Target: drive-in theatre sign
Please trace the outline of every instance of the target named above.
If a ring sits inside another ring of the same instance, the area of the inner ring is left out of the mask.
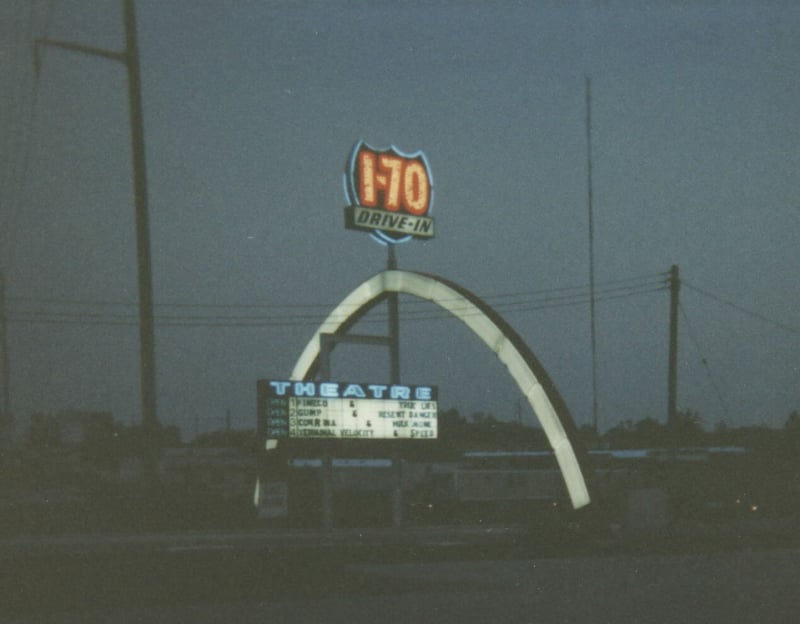
[[[258,385],[258,407],[259,429],[268,439],[294,438],[433,439],[437,437],[437,388],[433,386],[413,386],[397,384],[375,384],[277,380],[259,380]]]
[[[347,228],[370,231],[379,242],[388,243],[404,242],[412,238],[432,238],[434,234],[433,220],[429,215],[433,200],[433,184],[429,166],[425,155],[421,152],[406,154],[393,147],[382,150],[373,149],[360,140],[355,145],[347,163],[344,180],[346,197],[350,205],[345,208],[345,220]]]
[[[377,241],[388,245],[387,269],[361,282],[332,310],[310,338],[288,379],[263,379],[258,382],[258,430],[267,452],[276,450],[283,439],[290,449],[297,447],[290,439],[438,439],[438,389],[432,385],[409,386],[399,383],[398,319],[397,300],[401,295],[415,297],[436,304],[466,325],[498,358],[532,408],[552,448],[573,506],[580,509],[592,500],[584,476],[585,453],[574,420],[550,376],[523,338],[485,301],[459,284],[432,274],[397,269],[393,244],[416,238],[430,239],[434,235],[432,218],[433,184],[427,160],[422,152],[407,154],[394,147],[378,150],[359,140],[352,149],[344,174],[344,187],[348,204],[345,209],[346,227],[369,232]],[[330,381],[329,357],[333,344],[341,343],[388,345],[392,351],[392,383],[360,383]],[[348,333],[363,315],[385,300],[389,305],[389,337]],[[283,455],[269,454],[264,465],[281,466]],[[398,483],[395,492],[403,490]]]

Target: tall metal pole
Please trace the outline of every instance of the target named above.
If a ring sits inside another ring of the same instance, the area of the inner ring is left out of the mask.
[[[670,431],[674,432],[677,418],[677,363],[678,341],[678,321],[680,285],[679,270],[678,265],[672,265],[669,276],[670,298],[669,354],[668,369],[668,406],[667,423]]]
[[[398,303],[399,297],[397,293],[391,293],[387,299],[389,323],[388,332],[390,356],[390,380],[392,384],[400,384],[399,323],[399,307]],[[402,490],[403,472],[403,461],[397,448],[392,453],[392,488],[391,501],[392,527],[399,530],[403,525],[403,494]],[[397,270],[397,262],[394,245],[389,243],[388,247],[387,270]]]
[[[137,255],[139,302],[140,348],[140,369],[142,424],[146,431],[153,432],[158,426],[156,404],[153,302],[150,239],[142,103],[139,61],[134,0],[123,0],[125,31],[125,48],[121,53],[76,43],[46,39],[37,40],[36,45],[47,45],[122,62],[127,69],[129,98],[136,233],[137,237]]]
[[[388,330],[389,334],[390,366],[390,380],[392,384],[400,384],[400,365],[399,342],[399,318],[398,297],[398,293],[390,293],[387,300],[389,324]],[[387,270],[393,270],[397,269],[397,263],[394,246],[393,244],[388,244]]]
[[[130,104],[130,117],[137,243],[140,334],[142,424],[146,430],[152,431],[157,428],[158,422],[156,406],[153,300],[150,237],[143,121],[139,59],[134,0],[124,0],[124,13],[126,40],[125,62],[127,68]]]
[[[0,461],[2,461],[2,456],[12,445],[13,421],[10,408],[9,369],[7,347],[6,321],[5,288],[4,274],[0,270],[0,384],[2,388],[2,402],[0,402]]]
[[[595,301],[594,241],[593,189],[592,168],[593,168],[592,157],[591,90],[591,78],[586,76],[586,128],[587,150],[587,194],[588,216],[589,252],[590,328],[592,384],[592,423],[595,434],[598,433],[597,369],[596,328]]]

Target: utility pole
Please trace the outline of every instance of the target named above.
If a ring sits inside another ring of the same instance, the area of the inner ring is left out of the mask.
[[[677,265],[672,265],[669,273],[670,305],[669,348],[668,375],[668,405],[667,422],[669,430],[674,432],[676,427],[677,413],[677,363],[678,341],[678,319],[680,284],[679,269]]]
[[[0,270],[0,384],[2,391],[2,400],[0,404],[0,464],[4,454],[12,447],[13,419],[10,408],[9,369],[7,347],[5,289],[4,273]]]
[[[149,219],[148,206],[140,71],[134,0],[123,0],[125,31],[125,49],[120,52],[69,42],[47,39],[36,40],[35,57],[37,72],[39,68],[38,46],[50,46],[121,62],[127,70],[128,83],[136,230],[137,242],[139,305],[142,424],[146,432],[153,434],[158,426],[156,406],[153,301]]]
[[[597,370],[596,325],[595,295],[594,244],[593,186],[592,140],[591,100],[591,79],[586,76],[586,129],[587,151],[587,192],[589,247],[589,275],[590,329],[592,376],[592,423],[595,435],[598,434]]]

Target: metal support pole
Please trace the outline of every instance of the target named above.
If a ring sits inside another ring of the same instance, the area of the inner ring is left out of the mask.
[[[3,456],[12,446],[13,420],[10,409],[9,362],[7,347],[5,291],[5,282],[3,274],[0,270],[0,385],[2,389],[2,402],[0,402],[0,463]]]
[[[122,53],[76,43],[49,39],[38,39],[35,43],[35,55],[38,59],[38,46],[46,45],[121,62],[126,67],[128,80],[129,104],[136,231],[139,303],[140,345],[140,372],[142,415],[141,422],[146,431],[152,435],[158,425],[156,404],[154,339],[153,302],[150,238],[148,205],[141,86],[134,0],[123,0],[123,5],[126,45]]]
[[[392,384],[400,384],[399,322],[399,297],[397,293],[391,293],[387,299],[388,313],[388,328],[390,356],[390,378]],[[399,452],[395,451],[392,455],[393,484],[392,491],[392,528],[401,528],[403,524],[402,462]],[[388,244],[387,270],[397,270],[397,261],[393,244]]]
[[[335,343],[335,336],[331,334],[320,334],[319,338],[320,344],[320,362],[319,375],[322,380],[331,380],[331,368],[330,364],[331,360],[331,351]]]
[[[399,453],[395,452],[392,456],[393,486],[392,491],[392,527],[396,529],[402,528],[403,524],[403,495],[402,488],[403,466],[403,460]]]
[[[140,72],[135,13],[134,0],[124,0],[126,47],[125,55],[128,78],[130,105],[130,117],[137,241],[140,334],[142,411],[142,423],[146,431],[154,432],[158,425],[156,404],[154,338],[153,301],[149,217],[147,198],[147,185]]]
[[[678,341],[678,321],[680,285],[679,270],[678,265],[672,265],[669,278],[670,294],[670,316],[669,339],[668,386],[668,407],[667,422],[669,430],[674,433],[677,425],[677,363]]]
[[[396,384],[400,383],[399,325],[399,318],[398,293],[390,293],[387,299],[389,324],[388,333],[390,340],[390,377],[391,383]],[[388,249],[387,270],[397,270],[397,262],[393,244],[389,244]]]
[[[587,146],[587,192],[589,247],[589,285],[591,358],[592,370],[592,424],[595,435],[597,435],[599,426],[598,419],[597,380],[596,312],[594,253],[594,231],[592,161],[591,85],[591,79],[586,76],[586,124]]]
[[[323,531],[328,532],[332,531],[333,525],[333,476],[332,457],[327,447],[322,457],[321,476],[322,504],[322,515]]]

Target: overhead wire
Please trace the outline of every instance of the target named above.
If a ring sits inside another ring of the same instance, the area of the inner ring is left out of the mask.
[[[692,343],[700,358],[702,364],[723,410],[723,414],[729,415],[730,411],[715,377],[712,372],[707,358],[702,349],[683,305],[679,302],[679,308],[687,329],[687,332]]]
[[[770,318],[763,314],[749,309],[743,306],[711,292],[693,285],[682,279],[682,285],[697,293],[748,316],[770,325],[780,330],[795,334],[800,334],[800,328],[794,327]]]
[[[27,98],[23,93],[29,81],[17,80],[13,81],[16,87],[10,96],[11,104],[8,108],[10,118],[6,125],[9,130],[9,137],[6,142],[6,153],[10,155],[6,162],[0,192],[6,194],[1,203],[6,207],[7,212],[2,219],[2,230],[8,238],[6,264],[12,264],[15,252],[15,235],[16,223],[24,202],[23,198],[29,178],[39,97],[39,82],[35,74],[42,59],[37,50],[34,54],[34,76],[30,83],[30,92]],[[37,37],[38,3],[30,2],[26,27],[22,36],[26,47],[34,50]],[[41,34],[46,37],[49,33],[56,0],[48,0]],[[14,42],[14,54],[20,47],[19,42]]]
[[[174,302],[156,305],[155,322],[161,326],[250,327],[267,327],[298,326],[319,324],[327,316],[324,311],[336,306],[320,303],[298,304],[203,304]],[[97,311],[101,307],[134,307],[136,302],[60,299],[56,298],[38,299],[12,299],[24,308],[8,312],[8,321],[20,323],[113,325],[136,324],[136,316],[133,312]],[[585,287],[561,287],[529,292],[519,291],[488,296],[484,298],[495,310],[508,314],[588,304],[589,296]],[[655,292],[665,289],[663,281],[639,277],[608,282],[608,286],[599,289],[596,294],[597,301],[607,301]],[[418,307],[429,303],[422,300],[402,301],[404,321],[423,321],[449,318],[451,312],[468,314],[471,309],[432,310]],[[385,322],[385,315],[378,313],[362,320],[364,322]],[[198,314],[171,314],[168,310],[187,310],[200,310]],[[230,314],[205,314],[203,310],[230,310]],[[239,311],[264,310],[263,314],[244,314]],[[42,309],[41,305],[58,306],[60,310]],[[354,310],[344,312],[346,316]],[[90,307],[89,311],[79,308]],[[31,303],[38,307],[30,308]]]
[[[156,302],[158,308],[174,308],[245,309],[249,308],[260,309],[332,309],[336,302],[300,303],[281,303],[247,302],[232,303],[170,302]],[[34,297],[15,297],[8,300],[15,303],[30,304],[45,304],[79,306],[125,306],[134,307],[138,305],[136,300],[108,300],[55,297],[38,298]],[[529,291],[512,291],[484,296],[487,301],[500,301],[505,299],[536,296],[551,296],[557,293],[572,292],[586,293],[588,285],[567,286]],[[666,274],[662,272],[606,281],[604,285],[606,289],[616,288],[652,286],[663,283],[663,279]],[[416,299],[405,303],[414,304],[425,304],[423,300]]]

